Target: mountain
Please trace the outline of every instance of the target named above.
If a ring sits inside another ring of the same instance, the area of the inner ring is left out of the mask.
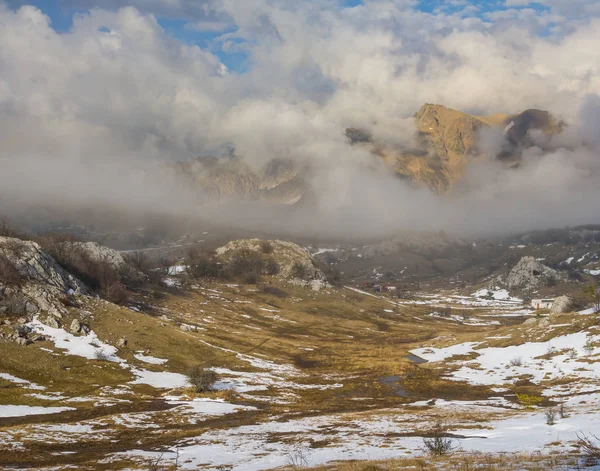
[[[530,109],[515,115],[498,114],[487,116],[474,116],[439,105],[426,104],[414,116],[417,135],[417,146],[413,149],[398,149],[381,146],[374,142],[374,153],[381,156],[390,169],[398,176],[423,184],[435,191],[442,193],[448,191],[463,176],[465,168],[473,159],[484,154],[478,147],[478,135],[482,129],[490,128],[502,129],[505,141],[501,152],[492,157],[505,161],[510,165],[518,164],[523,149],[539,143],[531,137],[533,131],[538,131],[545,136],[551,136],[560,132],[564,125],[546,111]]]
[[[416,143],[415,148],[404,148],[392,147],[376,140],[367,129],[347,128],[345,134],[352,145],[363,147],[385,163],[390,172],[402,179],[427,187],[438,193],[444,193],[452,189],[453,185],[461,179],[468,164],[483,153],[478,147],[478,135],[483,128],[496,129],[505,136],[501,152],[493,157],[505,162],[509,167],[518,165],[522,149],[535,145],[544,145],[542,136],[549,137],[562,131],[563,123],[558,121],[549,112],[531,109],[515,115],[496,114],[489,116],[475,116],[435,104],[425,104],[414,116]],[[259,168],[253,168],[243,160],[243,149],[238,149],[240,156],[232,154],[218,158],[212,157],[202,157],[189,161],[174,163],[171,168],[188,186],[212,199],[237,198],[248,200],[262,200],[284,204],[295,204],[310,193],[309,177],[311,169],[307,167],[299,167],[289,160],[274,159]],[[534,130],[540,135],[532,137]]]

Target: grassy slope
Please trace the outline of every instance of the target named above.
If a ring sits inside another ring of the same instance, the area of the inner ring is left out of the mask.
[[[236,403],[256,406],[256,410],[237,413],[233,416],[216,417],[197,423],[170,411],[162,399],[163,391],[142,385],[132,385],[129,392],[106,392],[106,387],[118,388],[132,379],[131,372],[111,363],[62,354],[53,354],[42,349],[56,350],[50,341],[23,347],[7,342],[0,343],[0,370],[47,387],[43,393],[55,392],[70,397],[82,396],[91,398],[86,402],[69,403],[37,399],[27,394],[34,392],[7,382],[0,383],[0,403],[76,407],[75,411],[44,417],[35,416],[0,420],[0,432],[11,433],[17,442],[24,439],[28,453],[12,451],[7,446],[0,455],[0,465],[42,466],[76,464],[82,469],[114,469],[119,463],[100,465],[97,461],[111,453],[137,448],[149,448],[171,445],[177,440],[200,435],[203,431],[261,422],[276,413],[280,420],[331,413],[357,413],[393,407],[411,400],[426,398],[471,399],[489,396],[488,388],[464,388],[458,383],[441,379],[441,372],[416,366],[403,357],[412,349],[435,337],[443,337],[466,341],[499,327],[470,327],[422,317],[427,307],[395,307],[387,301],[346,290],[331,289],[316,293],[306,289],[283,284],[276,285],[288,295],[283,298],[264,293],[259,286],[208,285],[185,291],[142,296],[137,300],[145,303],[148,313],[144,314],[99,301],[90,301],[88,307],[94,314],[92,327],[102,341],[114,344],[124,336],[129,344],[118,353],[131,364],[148,370],[182,372],[195,365],[213,366],[248,372],[260,370],[227,350],[296,367],[301,375],[293,379],[297,385],[307,384],[328,386],[343,382],[343,387],[305,389],[287,384],[229,399]],[[52,423],[90,424],[99,433],[64,442],[51,443],[35,438],[32,427],[41,422]],[[122,425],[114,419],[124,413],[139,414],[143,422],[152,421],[160,426],[160,433]],[[399,397],[393,388],[380,383],[381,377],[400,374],[408,378],[404,386],[413,399]],[[132,356],[137,350],[169,361],[166,366],[145,365]],[[198,332],[184,332],[178,327],[180,323],[199,326]],[[98,404],[97,398],[102,396],[128,401]],[[65,456],[62,451],[85,451]],[[277,402],[282,397],[287,397],[288,403]],[[271,395],[274,401],[265,401]]]

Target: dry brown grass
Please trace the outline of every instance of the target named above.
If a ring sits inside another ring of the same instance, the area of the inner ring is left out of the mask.
[[[381,461],[367,461],[339,462],[309,469],[313,471],[412,471],[473,471],[477,470],[488,471],[516,471],[526,469],[530,471],[538,471],[561,470],[569,466],[577,466],[578,457],[574,455],[532,454],[524,454],[518,453],[510,454],[459,453],[455,453],[450,456],[438,457],[413,457]]]

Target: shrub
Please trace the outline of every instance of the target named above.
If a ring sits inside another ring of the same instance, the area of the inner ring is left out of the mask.
[[[579,434],[578,432],[577,436],[578,440],[577,444],[582,454],[583,461],[586,466],[594,466],[600,463],[600,439],[594,435],[588,436],[584,434]]]
[[[568,418],[569,416],[569,415],[565,407],[564,403],[561,403],[558,411],[560,418]]]
[[[557,411],[555,409],[551,408],[551,409],[546,410],[544,414],[546,420],[546,424],[551,426],[555,424],[556,422],[557,415]]]
[[[10,221],[4,217],[0,217],[0,236],[4,237],[17,238],[24,238],[24,235],[14,228]]]
[[[4,255],[0,255],[0,284],[7,285],[21,285],[23,281],[23,278],[18,270],[8,258]]]
[[[279,274],[280,272],[280,267],[276,260],[272,257],[268,257],[265,261],[264,272],[267,276],[268,275],[274,276]]]
[[[107,284],[103,284],[99,292],[101,297],[113,303],[118,304],[123,304],[127,302],[130,298],[129,293],[125,287],[121,282],[117,281],[113,281]]]
[[[134,270],[145,275],[147,279],[151,284],[158,285],[163,281],[165,277],[169,275],[169,269],[171,265],[171,261],[166,257],[156,258],[152,258],[143,252],[137,251],[126,255],[125,258],[129,268],[130,267]],[[138,284],[140,280],[136,274],[126,270],[123,274],[123,277],[128,280],[128,284]]]
[[[227,268],[230,275],[236,277],[240,277],[249,281],[256,282],[265,268],[265,261],[260,253],[244,248],[234,252],[229,260]]]
[[[523,362],[521,357],[518,357],[511,359],[509,363],[510,363],[510,366],[517,367],[519,367],[523,365]]]
[[[192,279],[207,278],[218,278],[222,276],[222,268],[214,252],[190,250],[185,258],[186,272]]]
[[[307,274],[307,270],[304,264],[303,264],[299,262],[295,262],[291,270],[291,276],[294,278],[304,279],[305,278]]]
[[[444,427],[438,423],[431,431],[428,437],[423,438],[425,449],[428,452],[433,456],[444,456],[449,454],[456,449],[453,438],[449,437]]]
[[[211,369],[204,368],[198,367],[194,367],[188,374],[188,379],[190,383],[193,387],[195,392],[202,393],[209,392],[213,390],[214,383],[218,380],[217,374]]]
[[[260,242],[260,247],[263,254],[269,255],[273,253],[274,252],[274,248],[270,241],[269,241],[264,240]]]

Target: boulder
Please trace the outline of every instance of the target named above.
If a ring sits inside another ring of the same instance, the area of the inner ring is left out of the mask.
[[[554,314],[557,314],[570,312],[572,304],[571,298],[567,296],[558,296],[554,301],[551,308],[551,312]]]
[[[78,334],[81,332],[82,328],[80,321],[77,319],[73,319],[69,328],[69,331],[74,334]]]
[[[118,348],[122,348],[126,347],[128,343],[127,339],[123,337],[118,340],[116,345],[117,347]]]
[[[15,341],[18,345],[23,346],[31,345],[32,341],[24,337],[18,337]]]
[[[61,323],[55,317],[51,316],[44,317],[46,318],[41,319],[41,322],[49,327],[57,329],[61,329]]]
[[[509,273],[504,280],[500,280],[509,288],[525,290],[530,290],[546,285],[551,282],[566,281],[566,276],[562,273],[548,267],[539,262],[533,257],[528,256],[522,258]]]

